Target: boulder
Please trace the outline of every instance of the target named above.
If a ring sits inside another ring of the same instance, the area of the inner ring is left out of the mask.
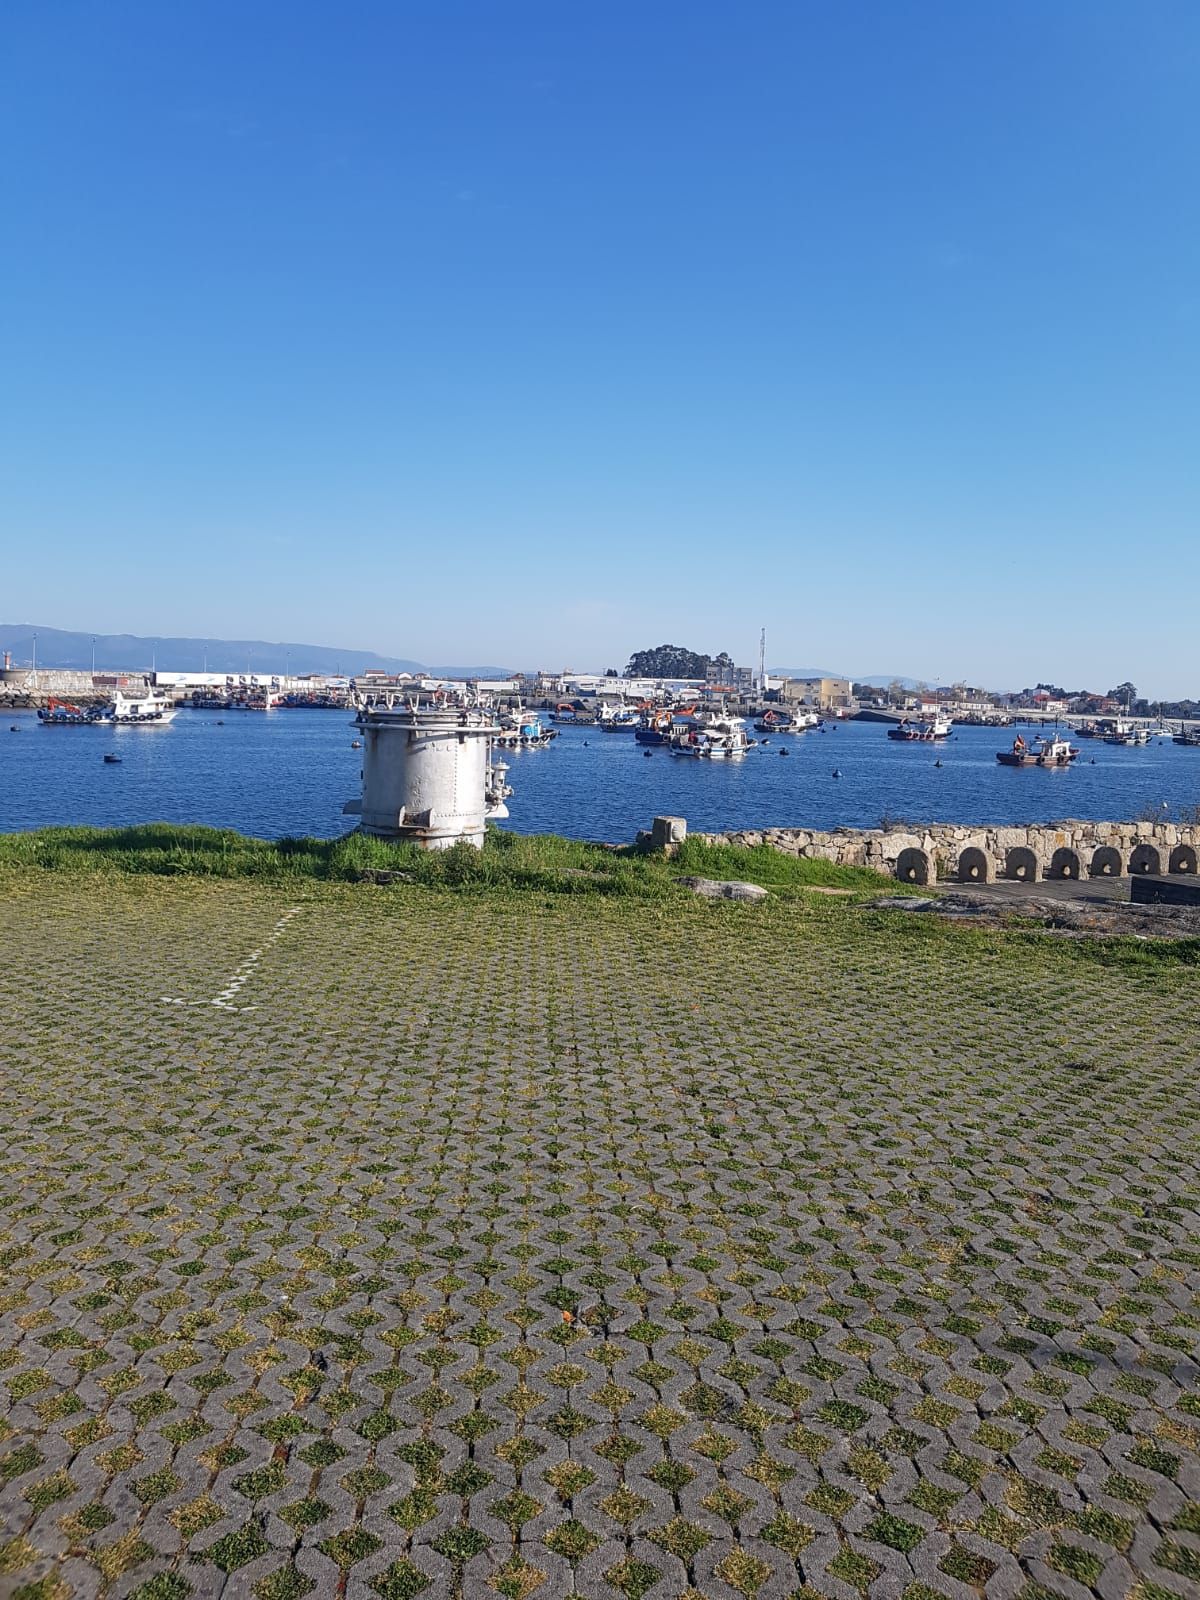
[[[760,901],[768,897],[768,891],[761,886],[742,881],[719,881],[696,876],[684,876],[677,881],[703,898],[748,901]]]
[[[922,848],[920,838],[916,833],[901,831],[889,831],[881,836],[881,844],[885,859],[894,860],[904,849],[913,848]]]

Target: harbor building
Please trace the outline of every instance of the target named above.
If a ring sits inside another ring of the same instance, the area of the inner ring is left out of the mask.
[[[828,711],[851,708],[854,704],[851,680],[828,677],[803,679],[784,679],[779,690],[781,700],[788,703],[810,706],[817,710]]]

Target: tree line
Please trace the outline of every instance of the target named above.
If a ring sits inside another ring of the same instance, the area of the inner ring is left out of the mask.
[[[654,648],[637,651],[632,654],[625,669],[625,676],[629,678],[652,678],[705,679],[711,666],[717,666],[722,672],[733,670],[734,663],[728,653],[723,651],[713,657],[678,645],[664,644]]]

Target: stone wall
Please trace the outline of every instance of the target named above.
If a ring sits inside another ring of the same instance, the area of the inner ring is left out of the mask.
[[[691,835],[707,842],[752,846],[765,844],[788,854],[826,859],[840,864],[869,867],[912,883],[927,883],[939,880],[982,883],[1005,877],[1029,882],[1042,879],[1153,873],[1196,873],[1200,846],[1200,825],[1150,822],[1093,822],[1070,820],[1047,825],[973,828],[954,824],[935,824],[909,830],[837,830],[829,833],[803,829],[769,829]]]
[[[90,671],[53,668],[11,668],[0,670],[0,705],[29,707],[45,704],[48,698],[54,697],[79,702],[105,701],[111,698],[114,688],[118,687],[143,694],[150,684],[147,674],[127,673],[98,673],[94,678]]]

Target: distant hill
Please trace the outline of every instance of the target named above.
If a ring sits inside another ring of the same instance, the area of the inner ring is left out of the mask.
[[[896,682],[900,687],[906,690],[915,689],[920,682],[925,681],[901,675],[884,675],[880,674],[862,677],[856,676],[853,681],[873,687],[886,688]]]
[[[901,675],[883,674],[870,675],[848,674],[815,667],[770,667],[767,675],[771,677],[785,677],[801,679],[824,677],[848,679],[852,682],[884,689],[895,682],[904,690],[913,690],[921,680]]]
[[[404,658],[393,658],[353,647],[329,647],[302,643],[99,634],[95,636],[95,667],[99,671],[160,669],[167,672],[202,668],[212,672],[272,674],[343,673],[350,675],[368,670],[391,672],[434,672],[447,676],[505,676],[508,669],[490,667],[429,669],[422,663]],[[0,623],[0,651],[10,651],[15,666],[32,664],[35,631],[38,666],[91,670],[93,635],[38,625]]]

